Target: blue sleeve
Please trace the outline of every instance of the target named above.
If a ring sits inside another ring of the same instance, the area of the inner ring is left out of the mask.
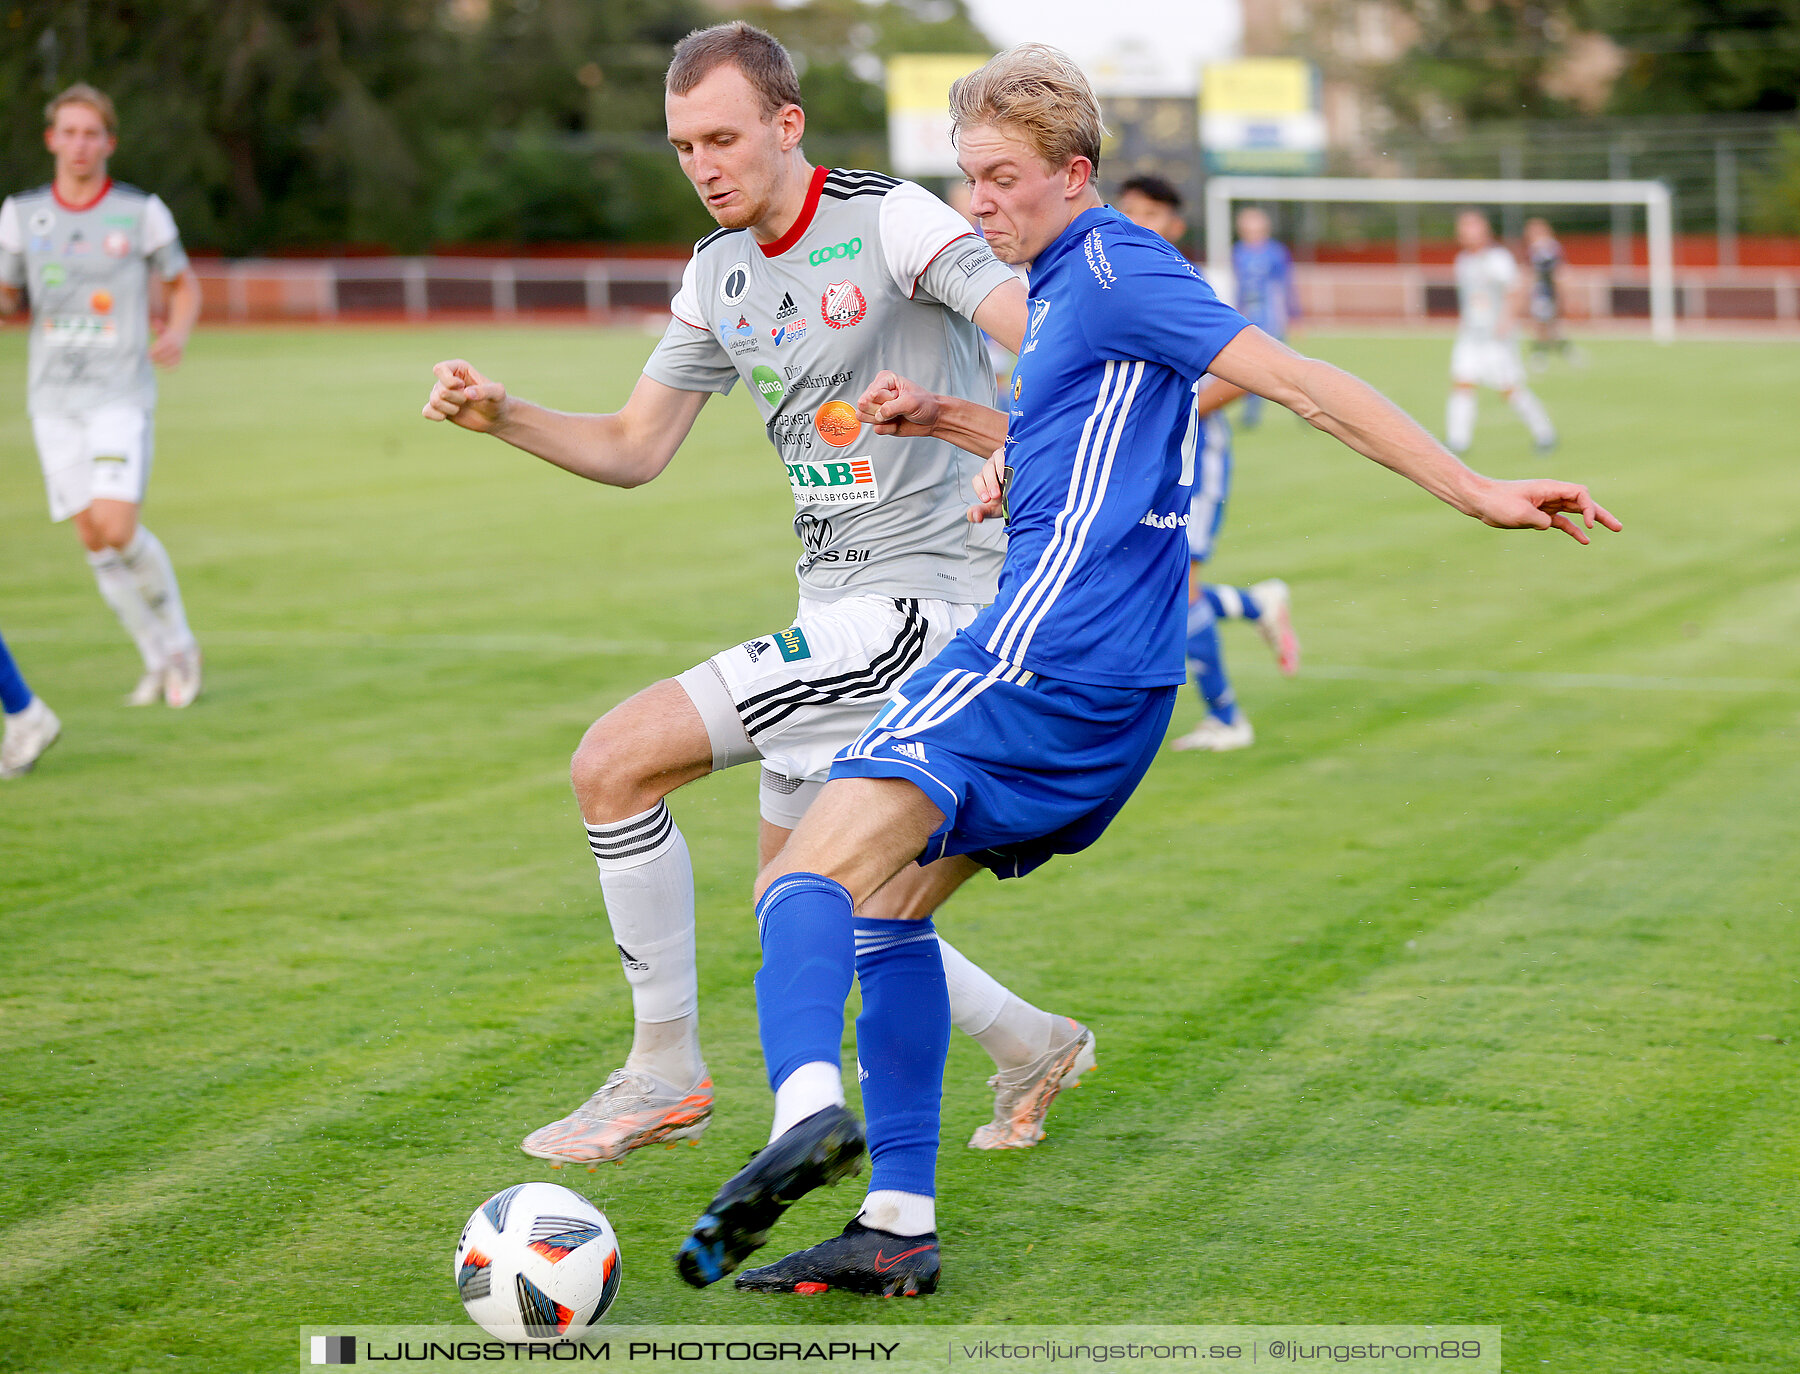
[[[1174,252],[1128,241],[1105,244],[1114,278],[1109,285],[1098,271],[1077,270],[1082,287],[1079,320],[1089,343],[1102,358],[1142,359],[1165,367],[1191,380],[1206,372],[1219,351],[1250,323],[1237,311],[1220,300],[1194,267]]]

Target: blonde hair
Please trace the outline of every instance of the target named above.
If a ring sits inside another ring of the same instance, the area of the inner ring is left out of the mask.
[[[118,131],[118,122],[115,108],[110,98],[94,86],[86,83],[75,83],[56,95],[45,107],[45,124],[47,129],[54,125],[59,111],[65,104],[84,104],[90,106],[100,115],[109,134],[116,135]]]
[[[1060,167],[1082,156],[1098,169],[1102,140],[1107,134],[1097,97],[1083,72],[1064,52],[1045,44],[1027,43],[1002,52],[951,86],[952,139],[968,126],[988,125],[1003,129],[1023,139],[1050,168]]]

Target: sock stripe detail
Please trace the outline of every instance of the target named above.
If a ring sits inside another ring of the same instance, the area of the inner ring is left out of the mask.
[[[928,919],[923,921],[885,923],[889,927],[854,926],[855,951],[858,958],[882,952],[909,944],[938,938],[933,923]]]
[[[665,803],[659,802],[656,808],[646,815],[610,825],[585,825],[590,848],[597,861],[608,863],[644,856],[668,844],[676,833],[674,821]]]

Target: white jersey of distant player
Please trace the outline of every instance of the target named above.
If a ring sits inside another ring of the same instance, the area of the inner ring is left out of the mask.
[[[1460,252],[1454,262],[1460,314],[1459,334],[1466,338],[1487,340],[1510,336],[1510,322],[1505,335],[1501,333],[1501,322],[1506,316],[1507,299],[1517,280],[1518,266],[1512,255],[1504,246],[1494,244],[1483,249]]]
[[[1497,243],[1486,248],[1461,252],[1454,261],[1461,317],[1451,360],[1452,380],[1460,385],[1481,385],[1508,392],[1522,383],[1523,374],[1507,303],[1518,277],[1518,266],[1510,251]]]

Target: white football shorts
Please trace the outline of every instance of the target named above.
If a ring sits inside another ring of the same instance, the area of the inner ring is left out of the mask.
[[[936,655],[958,631],[973,621],[980,607],[943,601],[864,595],[828,601],[801,598],[794,625],[725,650],[676,677],[704,720],[712,746],[714,771],[762,759],[761,815],[772,824],[792,829],[824,783],[834,756],[855,740],[910,673]]]
[[[84,510],[96,498],[143,504],[153,455],[153,412],[140,405],[117,401],[80,413],[32,413],[31,420],[45,481],[52,522],[61,522]]]
[[[1479,385],[1502,391],[1509,391],[1524,384],[1525,379],[1516,341],[1512,339],[1470,338],[1458,336],[1453,347],[1450,370],[1453,383],[1464,385]]]

